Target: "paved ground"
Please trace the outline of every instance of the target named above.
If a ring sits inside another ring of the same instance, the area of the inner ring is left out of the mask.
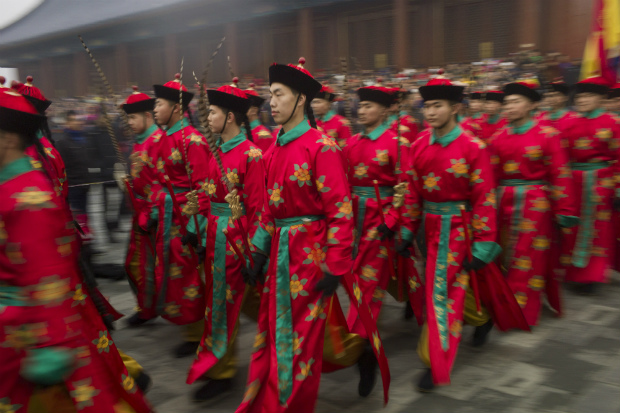
[[[434,394],[424,395],[415,391],[413,384],[422,372],[423,365],[416,356],[415,347],[420,331],[414,321],[405,321],[402,316],[402,305],[390,300],[386,302],[380,323],[380,328],[389,360],[392,379],[389,404],[383,409],[381,382],[366,400],[357,395],[358,372],[353,368],[322,376],[317,413],[356,412],[376,412],[472,413],[493,412],[518,413],[533,412],[620,413],[620,277],[616,274],[612,283],[608,285],[595,297],[583,297],[566,290],[564,297],[566,313],[563,319],[554,318],[550,311],[545,310],[540,324],[533,333],[516,332],[504,333],[492,332],[488,343],[482,350],[474,349],[469,343],[473,329],[465,326],[464,337],[453,372],[451,386],[439,388]],[[160,413],[215,412],[233,412],[241,400],[256,326],[248,318],[243,318],[240,329],[239,352],[239,373],[234,391],[210,403],[196,404],[191,402],[190,395],[200,384],[185,385],[186,374],[191,359],[174,359],[170,351],[181,341],[180,328],[160,320],[137,329],[126,329],[122,319],[118,323],[114,338],[119,347],[142,363],[155,381],[148,397]],[[100,280],[102,290],[118,310],[128,315],[132,313],[134,300],[126,282]],[[99,237],[96,244],[104,253],[96,258],[101,262],[121,262],[124,258],[128,223],[123,221],[122,230],[117,237],[121,242],[106,245]],[[97,219],[95,229],[104,230]],[[94,213],[99,209],[99,204],[93,204]]]

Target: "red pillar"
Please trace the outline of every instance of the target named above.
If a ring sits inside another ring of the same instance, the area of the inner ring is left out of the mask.
[[[89,82],[90,67],[89,66],[90,62],[88,56],[82,51],[76,52],[73,56],[74,89],[72,94],[75,96],[83,96],[88,94]]]
[[[165,72],[163,83],[173,79],[175,74],[180,71],[181,63],[180,57],[178,55],[177,38],[175,34],[167,34],[164,38],[164,65],[166,73]]]
[[[393,33],[395,43],[394,52],[395,55],[393,60],[398,71],[408,66],[407,40],[408,42],[408,27],[407,22],[408,18],[407,7],[407,0],[394,0],[393,7],[394,18]]]
[[[128,51],[128,47],[126,43],[120,43],[115,46],[116,81],[117,85],[112,85],[115,91],[121,91],[125,89],[130,86],[129,83],[129,64],[130,66]]]
[[[306,58],[306,62],[305,68],[311,71],[314,61],[314,39],[312,27],[312,9],[310,8],[299,9],[298,18],[298,39],[299,56],[302,56]]]
[[[225,27],[225,37],[226,35],[225,46],[227,55],[230,59],[232,70],[235,76],[240,76],[239,70],[240,66],[239,61],[238,26],[237,22],[228,22]],[[231,76],[227,76],[227,78]]]

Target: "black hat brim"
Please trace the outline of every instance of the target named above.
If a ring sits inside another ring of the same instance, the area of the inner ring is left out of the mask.
[[[469,100],[481,100],[482,98],[482,94],[478,92],[472,92],[474,93],[470,93],[468,97]]]
[[[357,91],[359,98],[360,102],[369,101],[373,102],[378,103],[386,107],[391,106],[394,102],[394,97],[390,94],[379,90],[366,88],[362,88]]]
[[[433,85],[429,86],[422,86],[418,89],[424,101],[437,100],[447,100],[455,102],[461,102],[463,98],[464,87],[460,86],[450,85],[452,86],[444,85]]]
[[[519,95],[524,96],[534,102],[537,102],[541,100],[541,96],[536,90],[532,89],[527,86],[516,83],[510,83],[505,86],[503,90],[504,96],[515,95]]]
[[[52,101],[48,100],[41,100],[36,98],[29,95],[23,95],[35,108],[39,114],[43,115],[52,103]]]
[[[297,91],[306,95],[307,100],[311,100],[315,97],[322,87],[320,83],[310,76],[309,76],[297,69],[287,65],[275,64],[269,67],[269,81],[270,85],[274,83],[281,83]]]
[[[209,104],[213,105],[233,111],[239,113],[246,114],[250,106],[250,102],[248,99],[235,96],[231,94],[216,90],[207,90],[207,93]]]
[[[146,99],[134,103],[128,104],[123,104],[122,107],[126,114],[130,114],[153,111],[154,107],[155,99]]]
[[[156,98],[162,98],[171,101],[175,103],[180,103],[180,95],[179,90],[171,88],[161,85],[153,85],[153,87]],[[189,92],[184,91],[182,92],[183,106],[187,107],[193,98],[194,94]]]
[[[566,84],[565,83],[555,84],[551,83],[553,84],[550,84],[552,90],[556,92],[559,92],[565,95],[569,95],[570,89],[570,87]]]
[[[501,103],[503,103],[505,95],[507,94],[501,93],[486,93],[485,96],[485,101],[495,101]]]
[[[620,97],[620,88],[614,88],[609,90],[608,97],[610,99]]]
[[[334,93],[332,93],[324,91],[319,91],[314,98],[317,99],[322,99],[330,101],[328,102],[333,102],[336,96]]]
[[[578,83],[574,85],[574,94],[585,93],[593,93],[603,95],[607,95],[609,90],[607,86],[597,84],[589,83]]]
[[[31,114],[4,107],[0,107],[0,129],[6,131],[13,132],[27,136],[33,136],[42,126],[46,119],[45,116]]]
[[[267,99],[261,98],[263,97],[247,94],[249,95],[247,95],[250,102],[250,106],[255,107],[261,107],[265,101]]]

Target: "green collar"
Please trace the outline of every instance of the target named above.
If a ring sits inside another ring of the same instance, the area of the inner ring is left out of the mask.
[[[530,119],[529,121],[522,125],[517,127],[511,124],[512,133],[521,135],[526,133],[534,127],[536,123],[535,124],[534,120]]]
[[[171,129],[166,130],[166,136],[170,136],[179,131],[183,128],[189,126],[189,124],[188,120],[184,117],[183,118],[170,128]]]
[[[321,119],[321,121],[326,122],[330,121],[336,114],[337,113],[333,110],[329,110]]]
[[[33,170],[29,157],[25,156],[21,158],[10,163],[0,170],[0,184],[1,184],[15,177]]]
[[[394,123],[395,122],[399,121],[399,116],[396,114],[392,114],[387,118],[387,122],[390,124]]]
[[[257,119],[254,120],[249,123],[250,129],[253,129],[261,125],[260,121]]]
[[[594,110],[583,114],[583,116],[584,116],[589,119],[593,119],[597,118],[603,114],[604,112],[605,111],[601,108],[599,108]]]
[[[456,117],[457,123],[461,123],[464,119],[465,121],[465,117],[459,114],[457,114]]]
[[[409,113],[405,110],[401,110],[399,113],[400,117],[405,117],[409,115]]]
[[[302,121],[289,131],[285,133],[282,127],[280,131],[276,141],[279,146],[283,146],[295,140],[307,132],[311,129],[307,117],[305,117]]]
[[[481,119],[483,117],[483,113],[481,112],[479,112],[474,114],[470,117],[473,119]]]
[[[36,135],[39,140],[42,139],[44,135],[43,134],[41,130],[37,130]]]
[[[363,137],[370,139],[372,141],[376,141],[389,127],[389,123],[385,122],[383,122],[371,132],[369,134],[363,133],[362,136]]]
[[[496,124],[500,119],[500,115],[498,114],[493,116],[487,119],[487,123],[492,124]]]
[[[242,133],[237,134],[235,137],[228,141],[223,143],[222,138],[218,139],[217,145],[221,149],[223,153],[226,153],[233,149],[246,140],[246,136]]]
[[[564,116],[568,111],[568,109],[564,108],[563,108],[549,114],[550,119],[555,121],[556,120],[557,120]]]
[[[438,143],[445,148],[463,133],[463,131],[459,125],[457,124],[455,128],[453,128],[450,132],[443,136],[439,138],[436,135],[435,129],[434,128],[431,136],[430,144]]]
[[[152,126],[147,129],[147,130],[140,134],[136,135],[135,139],[138,144],[142,143],[158,129],[157,125],[153,124]]]

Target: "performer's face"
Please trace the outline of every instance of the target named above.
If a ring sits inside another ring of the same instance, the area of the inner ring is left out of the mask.
[[[210,105],[209,108],[208,122],[211,129],[214,133],[218,133],[223,130],[226,122],[230,120],[233,115],[229,112],[228,117],[226,113],[221,107],[214,105]]]
[[[470,100],[469,103],[470,112],[473,113],[479,113],[482,109],[482,101],[479,99],[473,99],[475,100]]]
[[[501,110],[503,104],[497,101],[491,101],[493,100],[489,101],[485,101],[484,105],[484,109],[486,113],[490,116],[494,116],[499,114]]]
[[[529,116],[531,112],[536,108],[536,104],[529,99],[524,96],[520,95],[510,95],[505,97],[504,102],[504,114],[509,121],[512,122],[520,120],[525,118]]]
[[[172,117],[173,112],[176,109],[177,105],[172,102],[162,98],[157,98],[155,102],[154,111],[154,119],[157,124],[161,126],[166,126]]]
[[[323,116],[329,112],[331,105],[329,101],[325,99],[317,98],[316,98],[312,100],[311,104],[313,111],[313,113],[317,116]]]
[[[558,109],[563,108],[566,104],[568,97],[562,93],[557,91],[548,92],[545,96],[546,99],[548,104],[554,109]]]
[[[359,123],[366,127],[377,125],[385,120],[387,108],[384,106],[378,103],[370,101],[363,101],[359,103],[358,114]]]
[[[595,93],[586,92],[575,95],[575,106],[577,110],[582,113],[590,112],[600,107],[602,103],[603,97],[602,95]]]
[[[132,113],[127,116],[129,126],[134,134],[138,135],[143,133],[148,129],[147,120],[147,114],[143,112],[141,113]]]
[[[297,111],[302,111],[305,103],[305,95],[302,94],[297,100],[298,93],[294,93],[292,89],[281,83],[273,82],[270,87],[270,97],[271,95],[270,105],[272,112],[272,116],[275,122],[280,125],[286,122],[291,116],[295,108],[295,102],[297,101]]]
[[[22,154],[25,149],[22,141],[17,133],[0,130],[0,169],[4,166],[14,160],[15,156],[11,157],[10,154]]]
[[[429,100],[424,102],[423,112],[425,119],[431,127],[440,129],[446,125],[458,112],[460,104],[454,104],[447,100]]]

